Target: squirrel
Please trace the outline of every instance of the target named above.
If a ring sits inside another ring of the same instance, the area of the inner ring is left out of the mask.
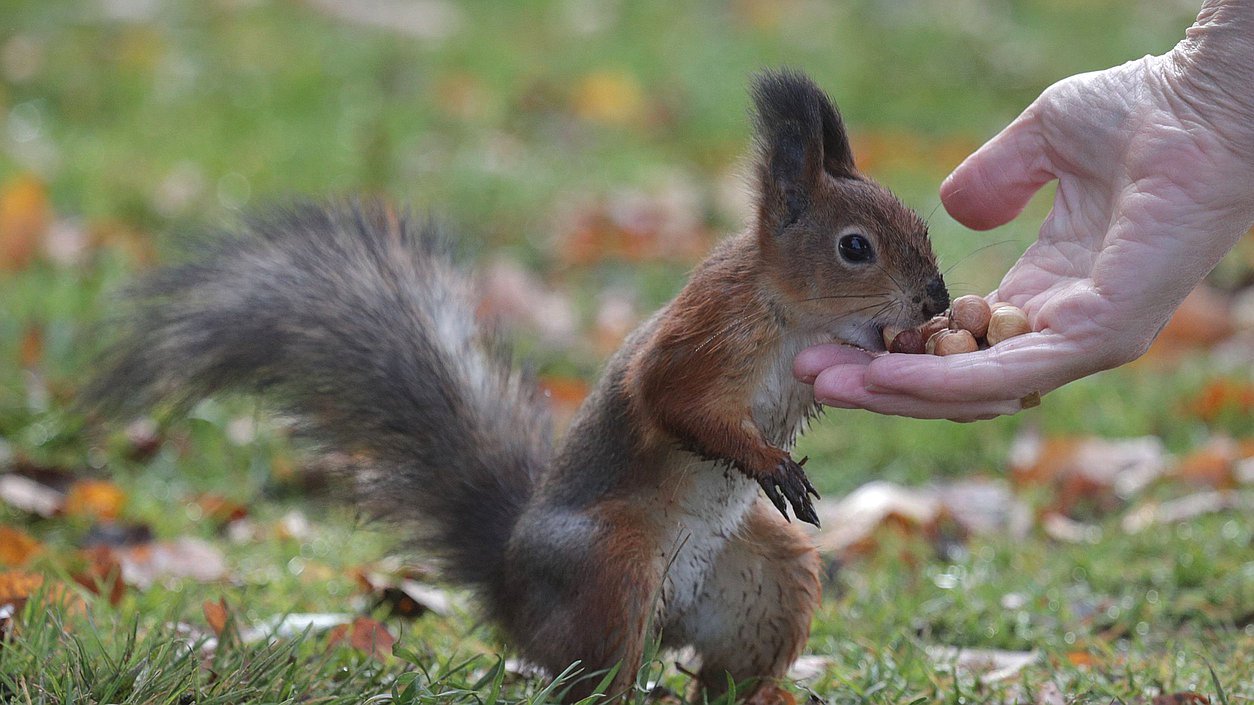
[[[131,289],[119,333],[85,394],[93,407],[116,415],[164,402],[185,405],[223,390],[257,393],[294,418],[319,447],[350,459],[363,508],[412,526],[415,547],[439,560],[446,580],[470,588],[489,619],[525,659],[556,674],[578,661],[586,675],[565,692],[569,702],[588,696],[608,672],[611,697],[630,692],[651,638],[665,647],[691,645],[702,660],[695,686],[713,698],[727,691],[729,677],[752,704],[792,701],[779,683],[804,646],[820,596],[819,559],[810,539],[787,515],[817,525],[811,483],[789,451],[799,431],[819,410],[810,387],[792,378],[792,358],[810,344],[837,341],[877,351],[883,326],[913,327],[949,307],[949,298],[922,218],[857,169],[840,114],[828,96],[806,75],[786,69],[760,72],[752,81],[756,214],[745,230],[719,244],[673,300],[629,335],[556,444],[534,379],[514,366],[508,346],[476,316],[477,297],[439,228],[374,203],[300,204],[247,218],[241,232],[212,242],[197,260],[156,271]]]

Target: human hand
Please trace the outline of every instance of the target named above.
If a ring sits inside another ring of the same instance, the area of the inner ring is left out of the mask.
[[[980,352],[946,357],[896,354],[877,356],[831,344],[805,350],[794,361],[797,378],[814,384],[816,399],[827,405],[923,418],[982,419],[1018,412],[1029,394],[1048,392],[1072,380],[1128,362],[1142,355],[1189,291],[1217,264],[1254,222],[1254,50],[1254,12],[1250,3],[1208,2],[1188,38],[1165,56],[1144,58],[1104,71],[1074,76],[1052,86],[1015,121],[961,164],[940,187],[943,205],[961,224],[986,230],[1014,219],[1041,185],[1058,180],[1053,208],[1032,244],[990,297],[1022,307],[1036,331]]]

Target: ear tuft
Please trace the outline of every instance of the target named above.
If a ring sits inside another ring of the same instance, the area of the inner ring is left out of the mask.
[[[807,75],[788,69],[762,71],[753,78],[753,89],[755,137],[758,149],[757,164],[763,225],[776,232],[796,220],[808,205],[824,171],[836,177],[851,177],[856,171],[847,136],[838,111],[828,96]]]

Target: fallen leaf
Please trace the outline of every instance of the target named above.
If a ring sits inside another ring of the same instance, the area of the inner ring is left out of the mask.
[[[215,635],[221,638],[226,628],[229,613],[227,605],[224,598],[220,598],[217,602],[207,600],[203,603],[202,608],[206,621]]]
[[[1212,380],[1185,404],[1186,412],[1197,417],[1206,422],[1212,423],[1226,415],[1230,414],[1237,418],[1247,417],[1254,412],[1254,383],[1229,379]]]
[[[1225,490],[1199,493],[1167,501],[1146,503],[1125,515],[1121,522],[1121,526],[1126,533],[1134,534],[1153,526],[1172,524],[1194,519],[1200,516],[1229,510],[1248,513],[1254,512],[1254,491],[1239,491]]]
[[[787,675],[788,679],[805,683],[817,681],[822,676],[836,663],[836,659],[832,656],[825,655],[805,654],[795,660],[789,670]]]
[[[38,367],[42,362],[44,354],[44,338],[43,327],[38,324],[29,324],[22,336],[19,348],[19,363],[22,368],[27,369]]]
[[[82,480],[72,484],[66,495],[63,511],[67,516],[94,518],[104,520],[116,519],[126,501],[125,493],[113,483],[100,480]]]
[[[228,573],[225,558],[217,547],[198,538],[184,537],[168,542],[161,542],[119,549],[117,555],[122,567],[122,575],[126,583],[145,590],[159,580],[173,578],[184,578],[199,582],[213,582],[225,578]]]
[[[1103,515],[1119,507],[1163,474],[1167,466],[1168,456],[1161,440],[1156,436],[1116,439],[1092,437],[1043,438],[1033,431],[1018,435],[1012,445],[1009,462],[1012,479],[1019,485],[1038,485],[1050,488],[1054,494],[1048,510],[1076,519]]]
[[[620,70],[599,70],[586,75],[577,83],[573,100],[575,113],[582,119],[594,122],[616,125],[624,125],[639,121],[644,113],[645,104],[643,90],[633,74]]]
[[[681,175],[673,175],[660,180],[647,189],[623,189],[596,200],[562,206],[562,213],[557,217],[555,250],[567,266],[586,266],[601,262],[617,260],[629,262],[660,261],[695,262],[704,256],[714,238],[705,222],[706,198],[691,179]]]
[[[1151,701],[1151,705],[1209,705],[1210,701],[1207,697],[1199,693],[1189,691],[1166,694],[1160,694],[1153,697]]]
[[[20,567],[26,563],[42,549],[38,541],[22,530],[7,526],[0,526],[0,566],[11,567]]]
[[[1169,471],[1168,476],[1191,484],[1221,489],[1233,489],[1238,485],[1237,470],[1237,463],[1242,460],[1243,448],[1232,439],[1225,436],[1214,436],[1206,443],[1182,458]]]
[[[899,533],[920,536],[942,549],[945,543],[973,534],[997,534],[1013,536],[1026,536],[1031,525],[1030,509],[1014,496],[1004,483],[973,479],[949,484],[910,488],[883,481],[866,483],[839,501],[822,500],[814,504],[824,529],[815,538],[820,551],[844,557],[862,555],[874,550],[877,544],[875,534],[883,527],[891,527]]]
[[[95,546],[79,552],[81,559],[85,562],[85,566],[71,575],[74,581],[94,594],[106,596],[110,604],[116,605],[120,603],[125,594],[126,585],[122,577],[122,567],[112,549],[106,546]]]
[[[17,473],[0,474],[0,500],[12,507],[24,512],[47,518],[54,516],[60,511],[65,499],[63,493]]]
[[[43,575],[19,571],[0,571],[0,605],[13,605],[15,610],[21,610],[28,600],[42,589],[45,605],[57,605],[68,611],[80,611],[85,607],[81,598],[65,586],[57,582],[47,583]]]
[[[1052,681],[1045,681],[1038,687],[1035,705],[1065,705],[1065,699],[1059,686]]]
[[[1022,669],[1038,660],[1040,655],[1036,651],[1020,652],[986,649],[975,649],[946,646],[928,646],[925,650],[929,657],[939,667],[973,675],[982,682],[989,683],[1007,679],[1018,674]]]
[[[19,175],[0,185],[0,271],[20,271],[30,266],[39,251],[40,242],[51,221],[51,211],[45,186],[40,180],[30,175]]]
[[[376,621],[367,617],[358,617],[349,625],[341,625],[332,629],[329,640],[329,645],[333,645],[346,640],[351,647],[376,659],[382,661],[391,653],[396,640],[383,625]]]
[[[358,583],[373,596],[375,606],[388,605],[392,615],[408,618],[417,618],[428,612],[443,616],[450,615],[453,609],[454,599],[451,592],[423,582],[422,578],[432,577],[426,572],[421,571],[415,575],[405,575],[397,576],[376,570],[359,570],[356,575]]]
[[[253,643],[264,639],[287,638],[299,635],[307,631],[311,633],[320,633],[352,622],[353,616],[348,614],[330,613],[294,613],[279,616],[265,621],[260,624],[240,629],[240,638],[243,643]]]
[[[1203,284],[1195,288],[1183,301],[1144,356],[1133,364],[1172,362],[1188,352],[1212,347],[1232,334],[1235,329],[1229,299],[1213,287]]]
[[[1096,525],[1074,520],[1062,514],[1055,512],[1048,512],[1041,518],[1041,529],[1050,538],[1063,543],[1076,544],[1095,544],[1099,542],[1102,535],[1101,528]]]
[[[191,503],[198,508],[203,518],[212,522],[220,527],[224,527],[232,523],[243,519],[248,516],[248,510],[243,504],[226,498],[220,495],[209,493],[196,496]]]
[[[575,338],[577,319],[573,302],[567,294],[548,285],[531,272],[512,260],[497,258],[484,269],[478,283],[480,300],[478,316],[508,328],[518,326],[537,332],[546,344],[556,347],[568,346]]]
[[[589,392],[589,386],[583,379],[550,375],[540,378],[539,383],[540,390],[546,401],[553,416],[554,422],[558,427],[565,427],[573,417]]]

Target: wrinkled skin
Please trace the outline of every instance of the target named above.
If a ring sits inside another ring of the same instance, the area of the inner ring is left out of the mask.
[[[1108,70],[1074,76],[1053,85],[1004,130],[965,160],[940,187],[947,211],[962,224],[983,231],[1014,219],[1041,185],[1058,180],[1053,206],[1035,241],[988,298],[1008,301],[1025,309],[1035,331],[981,352],[948,357],[896,354],[877,356],[831,344],[800,352],[794,366],[797,378],[814,384],[816,397],[826,405],[922,418],[983,419],[1019,412],[1024,395],[1047,392],[1078,378],[1131,361],[1143,354],[1190,290],[1217,264],[1254,222],[1254,1],[1208,1],[1185,39],[1165,56],[1148,56]]]

